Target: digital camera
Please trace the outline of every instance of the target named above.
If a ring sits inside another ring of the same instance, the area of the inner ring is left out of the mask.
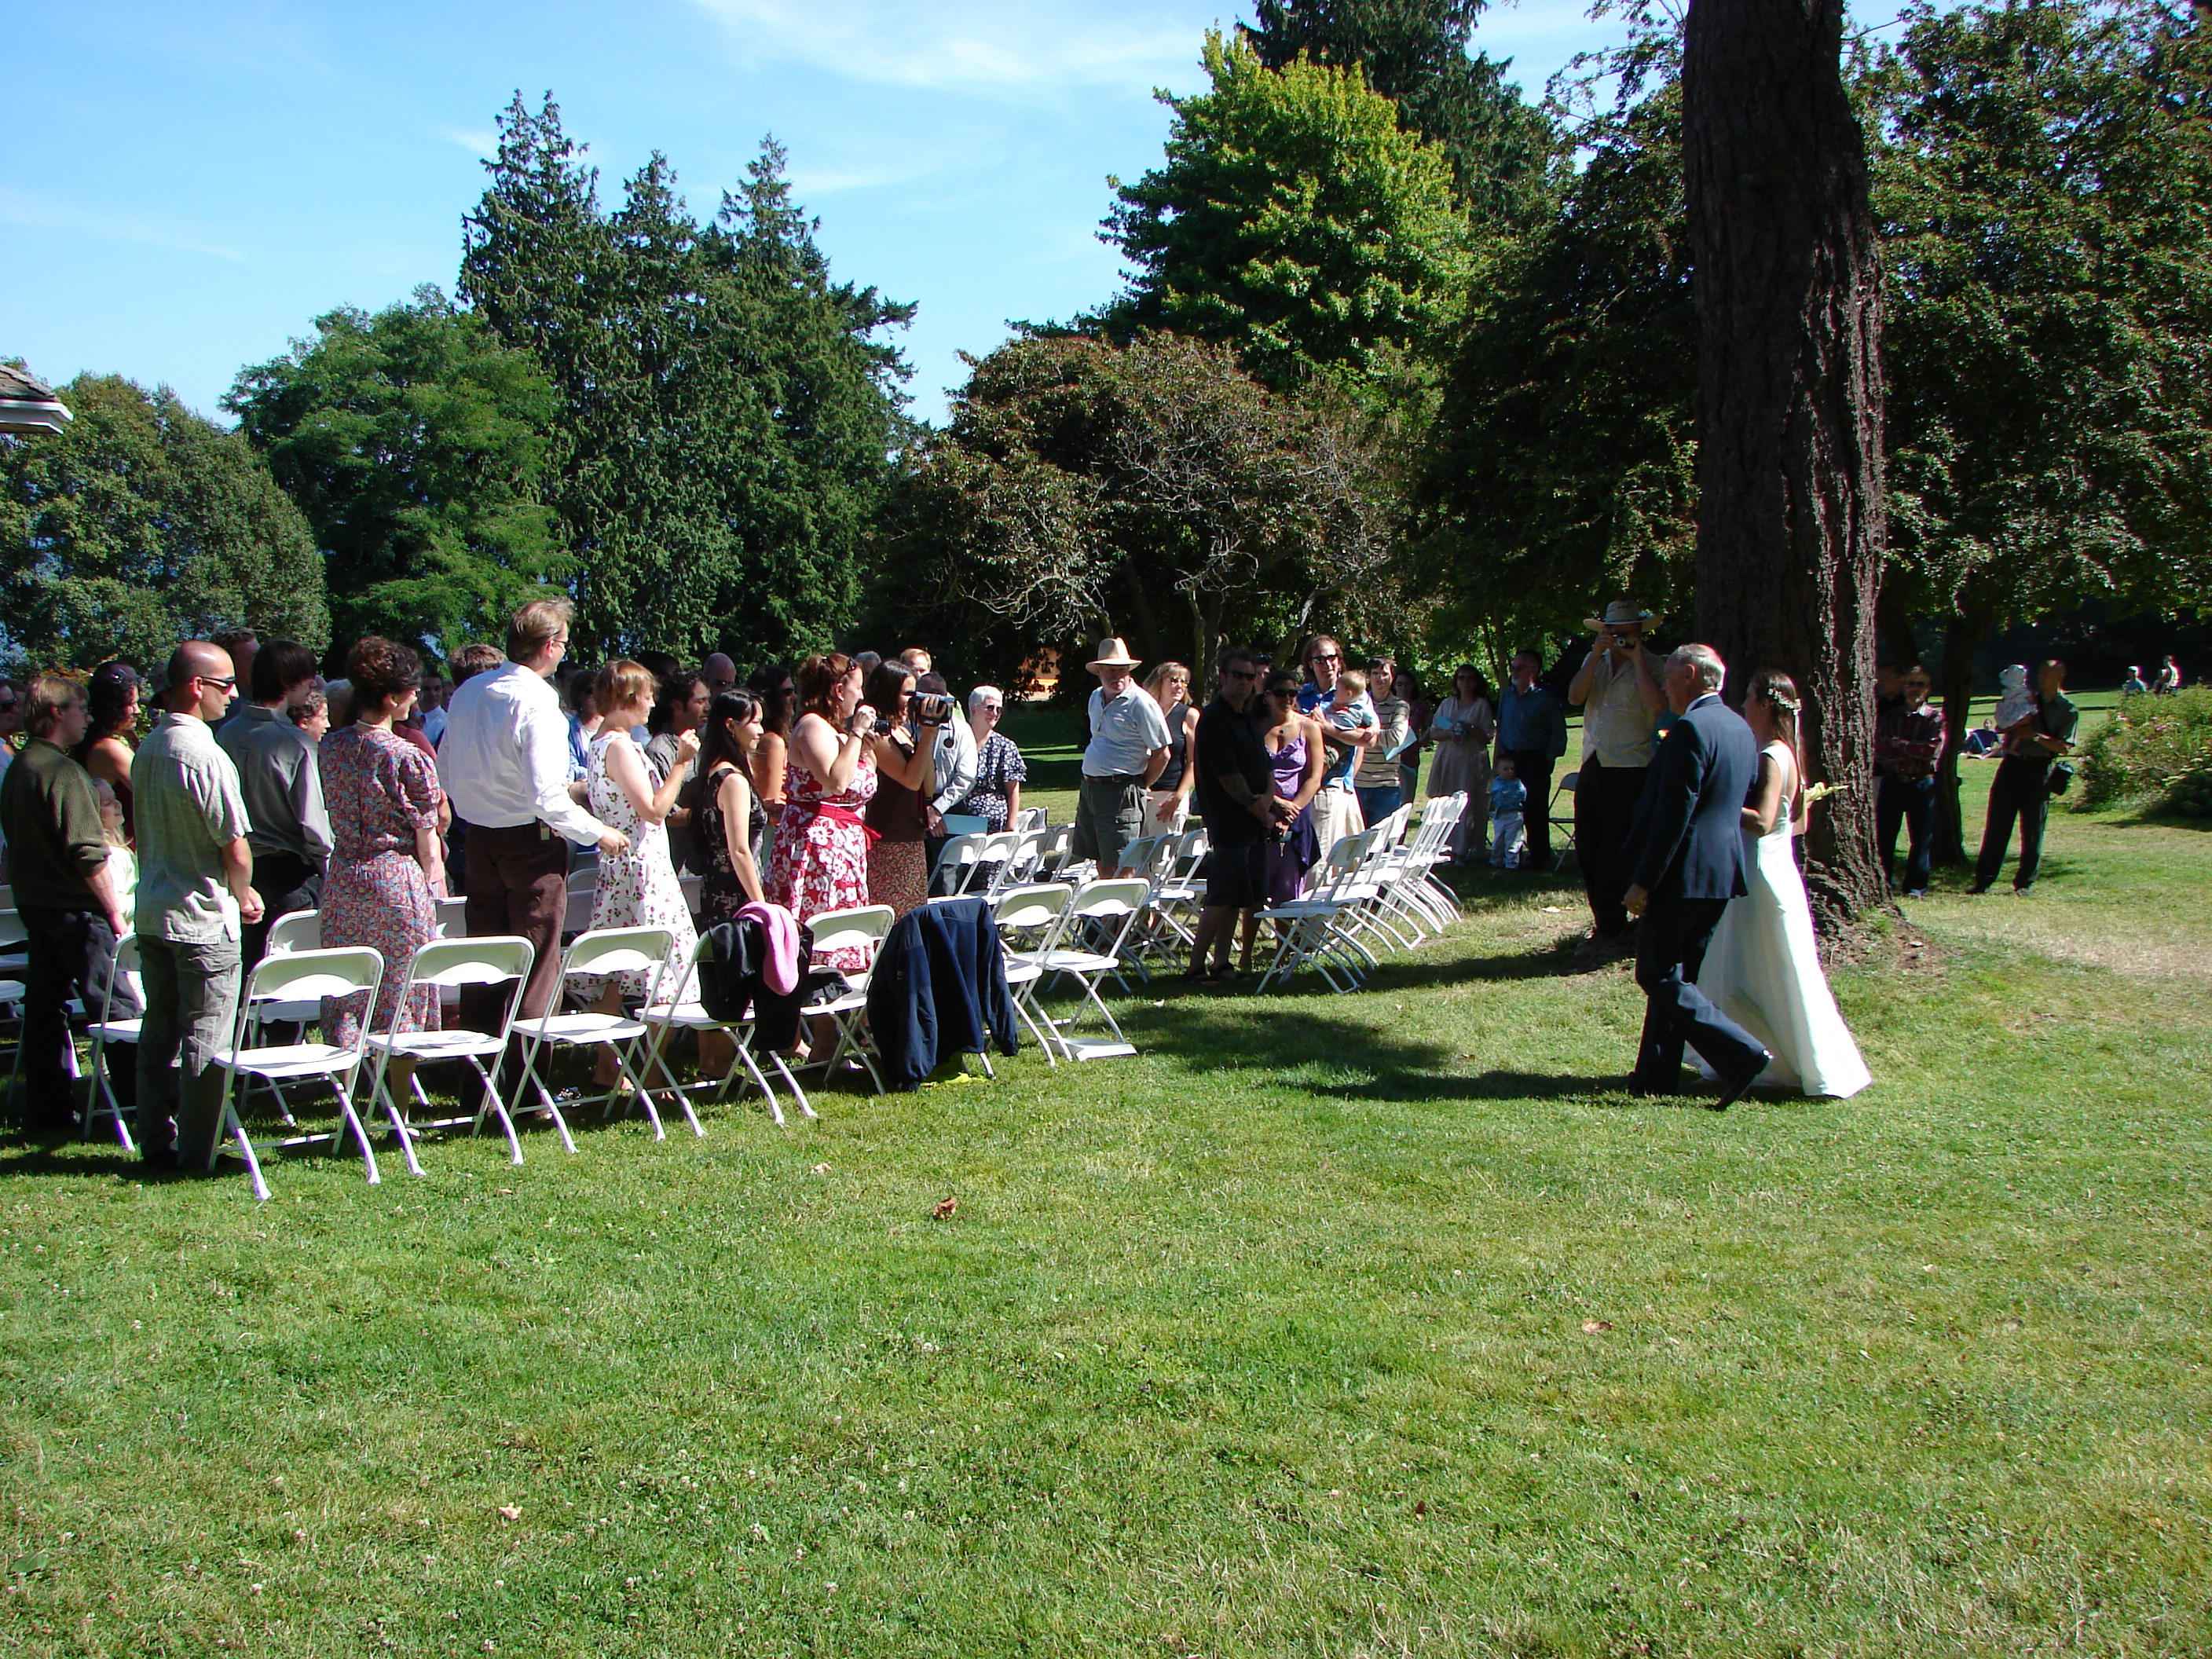
[[[915,693],[912,700],[917,723],[925,726],[944,726],[954,717],[954,701],[949,695],[941,693]]]

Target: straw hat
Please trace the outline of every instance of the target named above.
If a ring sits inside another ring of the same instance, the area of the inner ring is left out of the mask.
[[[1631,626],[1640,627],[1656,620],[1655,613],[1638,608],[1632,600],[1618,599],[1608,604],[1602,617],[1585,617],[1583,626],[1594,631]]]
[[[1109,636],[1100,641],[1097,655],[1086,666],[1092,670],[1105,667],[1134,668],[1141,665],[1139,660],[1130,655],[1124,640],[1119,636]]]

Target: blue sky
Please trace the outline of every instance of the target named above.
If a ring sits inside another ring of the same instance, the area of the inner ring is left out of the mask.
[[[1115,289],[1117,258],[1096,236],[1112,173],[1133,179],[1157,161],[1169,118],[1152,89],[1195,90],[1203,31],[1249,12],[1200,0],[1077,5],[1056,0],[635,0],[618,7],[559,0],[289,1],[0,0],[15,120],[0,164],[0,246],[9,250],[0,300],[0,349],[56,382],[88,369],[167,385],[210,415],[239,367],[273,356],[335,305],[380,307],[427,281],[452,286],[464,213],[479,195],[494,120],[514,91],[556,94],[569,134],[588,143],[607,193],[656,147],[668,155],[696,210],[708,212],[771,131],[789,151],[792,179],[838,275],[921,305],[904,341],[917,412],[934,418],[963,373],[957,354],[994,348],[1008,318],[1066,317]],[[1613,34],[1582,16],[1583,0],[1525,0],[1487,16],[1476,40],[1533,93],[1569,56]]]

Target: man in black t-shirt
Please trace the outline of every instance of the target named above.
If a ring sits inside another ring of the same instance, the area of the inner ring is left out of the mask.
[[[1251,708],[1261,672],[1252,652],[1231,647],[1218,659],[1218,693],[1200,714],[1189,764],[1194,772],[1194,800],[1207,833],[1210,850],[1202,872],[1206,884],[1186,979],[1194,982],[1217,982],[1230,974],[1229,954],[1239,914],[1255,912],[1266,902],[1266,850],[1269,835],[1287,816],[1273,790],[1273,768]],[[1206,963],[1210,951],[1215,957],[1211,971]]]

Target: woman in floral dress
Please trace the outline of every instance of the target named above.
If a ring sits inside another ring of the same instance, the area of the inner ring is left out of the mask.
[[[648,716],[658,683],[650,670],[634,661],[619,658],[601,669],[594,684],[592,704],[601,715],[601,730],[591,739],[586,775],[587,809],[603,823],[629,836],[629,848],[620,855],[602,854],[598,870],[591,926],[594,930],[639,927],[666,927],[674,937],[668,963],[676,974],[689,967],[696,945],[696,933],[671,855],[665,823],[682,787],[685,769],[699,748],[696,729],[679,734],[668,775],[657,778],[629,732]],[[625,999],[641,1001],[654,989],[654,975],[641,969],[603,975],[578,975],[577,988],[601,1013],[618,1013]],[[600,1046],[593,1080],[601,1089],[612,1086],[619,1072],[612,1047]]]
[[[333,846],[319,908],[320,944],[325,947],[369,945],[381,952],[385,969],[369,1029],[380,1034],[435,1029],[439,1024],[437,993],[430,987],[402,997],[415,951],[435,935],[435,900],[446,893],[440,817],[444,800],[433,761],[392,730],[415,702],[421,679],[420,659],[411,648],[380,636],[360,640],[347,657],[347,676],[354,694],[354,720],[321,738],[317,759]],[[322,1024],[325,1040],[341,1045],[353,1042],[366,997],[357,994],[344,999],[325,999]]]
[[[802,923],[822,913],[869,904],[867,837],[861,814],[877,790],[877,776],[867,739],[874,724],[874,712],[860,704],[862,673],[842,653],[810,657],[793,677],[803,711],[790,733],[783,801],[775,832],[767,882],[768,900],[788,908]],[[870,965],[866,951],[854,949],[820,953],[820,960],[842,972],[865,972]]]
[[[979,685],[969,694],[967,705],[970,726],[976,740],[978,757],[975,786],[956,811],[984,818],[990,834],[1006,831],[1018,815],[1020,787],[1026,780],[1026,764],[1015,742],[997,729],[1004,705],[1003,694],[994,686]]]

